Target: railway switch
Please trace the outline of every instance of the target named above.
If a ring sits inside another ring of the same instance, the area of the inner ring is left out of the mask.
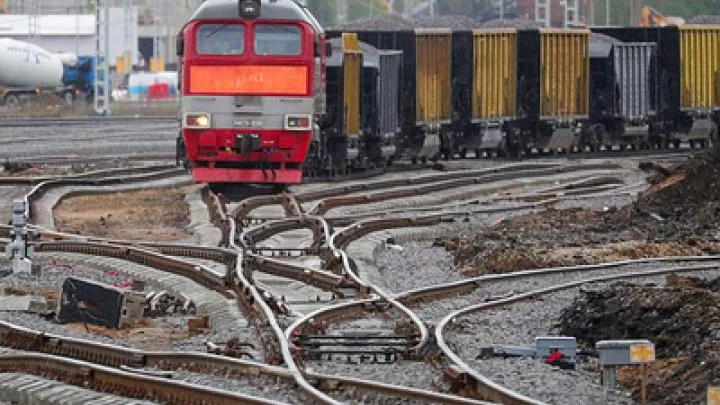
[[[12,261],[13,271],[20,273],[31,273],[36,274],[38,269],[33,269],[32,259],[34,255],[34,248],[27,243],[27,204],[25,200],[21,199],[17,199],[11,203],[12,221],[12,228],[10,232],[11,241],[6,247],[6,255],[8,259]]]

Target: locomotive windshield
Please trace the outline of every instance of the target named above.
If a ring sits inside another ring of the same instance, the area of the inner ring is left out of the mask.
[[[256,55],[296,56],[301,54],[301,31],[297,26],[289,25],[256,25],[254,37],[255,38],[254,49]]]
[[[244,51],[244,26],[240,25],[218,24],[205,24],[200,26],[197,32],[197,53],[207,55],[241,55]]]

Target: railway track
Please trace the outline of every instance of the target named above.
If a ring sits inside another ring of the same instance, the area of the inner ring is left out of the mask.
[[[240,374],[260,374],[282,379],[300,387],[304,402],[338,403],[360,392],[373,392],[385,398],[410,398],[430,402],[468,404],[480,401],[446,394],[430,387],[422,388],[383,383],[369,379],[327,375],[310,370],[306,364],[306,347],[319,347],[318,355],[328,354],[327,348],[343,347],[342,353],[358,349],[388,347],[408,358],[434,360],[433,342],[436,338],[419,308],[472,293],[488,283],[540,276],[541,272],[483,277],[447,284],[430,286],[400,294],[387,292],[362,278],[353,259],[347,253],[348,245],[371,232],[396,228],[432,226],[483,210],[512,211],[518,207],[484,207],[476,210],[470,202],[453,215],[432,213],[440,204],[416,208],[429,214],[412,217],[395,217],[400,209],[384,211],[388,218],[376,218],[377,211],[370,210],[353,217],[328,217],[330,211],[372,202],[384,202],[513,179],[595,171],[611,171],[620,169],[616,164],[566,165],[524,162],[499,168],[479,170],[468,173],[442,173],[406,179],[372,181],[364,184],[320,188],[314,191],[248,198],[229,211],[221,196],[210,193],[208,199],[214,221],[224,232],[225,247],[217,248],[147,242],[111,240],[61,233],[35,226],[31,230],[37,252],[74,252],[118,258],[143,264],[188,278],[237,301],[261,339],[265,359],[270,365],[198,353],[151,353],[60,337],[38,338],[38,333],[0,324],[0,340],[8,338],[36,346],[21,348],[52,356],[67,357],[108,367],[172,370],[188,367],[202,373],[217,370]],[[309,314],[288,318],[287,305],[271,291],[259,285],[255,277],[256,272],[288,278],[336,294],[337,301]],[[351,338],[346,334],[334,335],[305,333],[323,323],[327,326],[378,314],[388,317],[389,324],[404,325],[409,334],[363,335]],[[307,228],[312,235],[309,247],[277,248],[261,244],[272,236]],[[565,192],[556,190],[559,186],[550,186],[537,193],[511,193],[506,197],[531,200],[524,208],[537,207],[563,197]],[[569,196],[578,197],[596,192],[615,192],[612,181],[599,180],[568,184]],[[280,205],[285,216],[255,217],[251,213],[269,205]],[[323,270],[291,262],[296,257],[316,256],[325,262]],[[193,258],[221,262],[227,271],[221,272],[193,262]],[[117,180],[85,179],[57,180],[86,183],[92,187]],[[38,184],[28,196],[30,202],[45,190]],[[603,270],[601,266],[576,269],[577,273]],[[549,269],[546,274],[564,274],[571,270]],[[685,257],[686,261],[711,259]],[[434,372],[442,376],[443,368]],[[54,188],[54,182],[44,187]]]
[[[713,270],[717,276],[720,271],[720,261],[714,264],[692,266],[680,269],[673,267],[661,267],[643,271],[634,271],[618,274],[587,278],[583,280],[561,283],[477,304],[472,305],[452,312],[444,317],[437,325],[434,332],[437,343],[442,352],[454,365],[447,369],[447,374],[456,381],[456,387],[466,395],[505,404],[539,405],[547,403],[539,399],[533,398],[517,390],[500,381],[495,381],[479,372],[469,365],[467,358],[463,359],[450,346],[446,337],[450,325],[458,322],[459,318],[473,314],[480,314],[484,311],[510,306],[519,302],[541,298],[562,291],[579,287],[631,279],[635,280],[671,274],[689,274]]]
[[[130,122],[140,122],[149,124],[160,123],[164,124],[167,123],[177,124],[177,117],[173,116],[113,116],[111,117],[92,117],[70,118],[3,118],[0,122],[0,127],[54,127],[71,125],[76,126],[80,125],[95,126],[106,124],[114,124]]]

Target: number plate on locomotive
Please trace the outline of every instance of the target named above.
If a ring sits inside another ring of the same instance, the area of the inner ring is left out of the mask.
[[[236,127],[247,128],[260,128],[264,125],[262,120],[252,119],[241,119],[239,120],[234,120],[232,124]]]

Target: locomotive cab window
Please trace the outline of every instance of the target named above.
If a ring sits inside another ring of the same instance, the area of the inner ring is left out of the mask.
[[[271,55],[276,56],[297,56],[301,54],[301,31],[297,26],[291,25],[256,25],[254,36],[254,51],[256,55],[265,56]]]
[[[244,26],[240,25],[220,24],[203,24],[197,31],[196,45],[198,54],[207,55],[241,55],[244,51]]]

